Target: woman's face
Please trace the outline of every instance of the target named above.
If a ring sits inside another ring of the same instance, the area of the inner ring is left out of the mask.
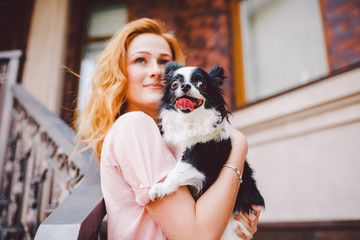
[[[169,45],[165,39],[158,35],[154,34],[142,34],[133,39],[128,49],[127,56],[127,68],[128,90],[127,100],[128,106],[127,111],[142,111],[151,115],[156,114],[158,103],[162,95],[163,86],[161,82],[162,76],[164,72],[166,63],[172,60],[172,54]]]

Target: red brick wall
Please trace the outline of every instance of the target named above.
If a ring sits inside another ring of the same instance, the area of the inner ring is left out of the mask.
[[[323,11],[325,34],[328,46],[328,50],[330,71],[335,71],[360,62],[360,0],[321,0]]]
[[[229,0],[186,0],[182,1],[174,0],[155,0],[149,1],[146,0],[142,1],[130,1],[128,4],[130,20],[142,17],[147,17],[159,19],[168,25],[182,44],[187,57],[186,61],[187,65],[199,66],[208,71],[212,66],[216,65],[224,67],[227,77],[228,77],[224,87],[226,100],[229,105],[232,101],[232,68],[231,63],[232,53],[231,55],[230,23]]]

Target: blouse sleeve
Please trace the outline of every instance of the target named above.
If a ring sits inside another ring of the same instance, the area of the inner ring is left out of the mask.
[[[157,126],[153,119],[141,112],[132,112],[123,115],[118,119],[110,130],[104,142],[103,147],[104,155],[107,155],[114,167],[120,170],[125,180],[134,191],[137,203],[143,206],[147,204],[150,200],[148,192],[152,185],[163,180],[174,167],[176,163],[174,156],[163,139]]]

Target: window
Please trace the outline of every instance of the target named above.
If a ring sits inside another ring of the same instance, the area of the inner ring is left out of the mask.
[[[246,102],[253,102],[310,82],[324,75],[327,75],[329,71],[323,28],[321,9],[317,0],[244,0],[240,2],[241,38],[246,95]]]
[[[78,98],[78,107],[80,111],[85,107],[89,97],[91,93],[91,81],[94,69],[95,69],[95,60],[99,53],[104,49],[106,41],[110,39],[113,34],[120,28],[126,24],[127,20],[127,13],[126,6],[122,4],[118,5],[105,6],[94,8],[90,11],[87,32],[86,42],[84,48],[84,55],[81,63],[79,87]]]

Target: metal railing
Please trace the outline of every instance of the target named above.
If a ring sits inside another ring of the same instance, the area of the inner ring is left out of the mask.
[[[75,133],[71,128],[55,115],[45,108],[20,85],[6,78],[1,90],[6,93],[1,100],[3,104],[1,119],[0,168],[1,175],[0,184],[0,239],[98,239],[99,229],[106,212],[100,188],[99,165],[98,160],[90,150],[80,152],[76,150]],[[17,75],[11,71],[18,71],[18,67],[12,67],[8,64],[14,59],[7,58],[3,53],[0,57],[6,77]],[[19,53],[14,58],[20,58]]]

